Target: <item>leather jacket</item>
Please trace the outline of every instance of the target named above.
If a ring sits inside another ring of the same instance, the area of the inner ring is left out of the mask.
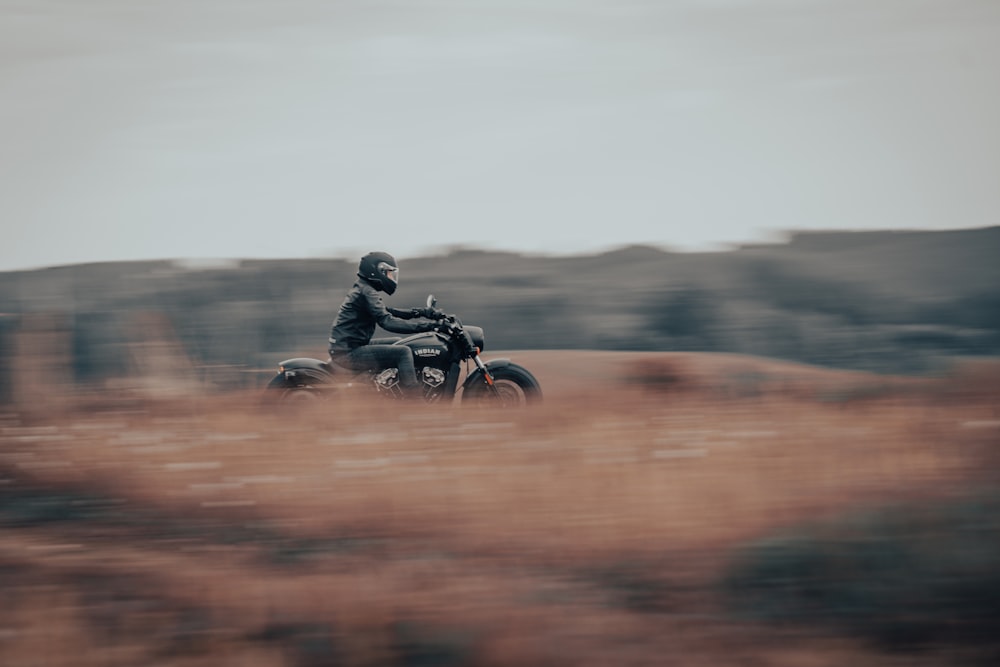
[[[329,340],[329,349],[331,356],[340,353],[344,353],[369,343],[373,336],[377,325],[389,332],[404,334],[418,333],[433,330],[436,325],[433,321],[421,318],[417,321],[410,321],[421,316],[415,310],[403,310],[387,307],[384,303],[381,293],[368,281],[359,278],[345,298],[333,323]]]

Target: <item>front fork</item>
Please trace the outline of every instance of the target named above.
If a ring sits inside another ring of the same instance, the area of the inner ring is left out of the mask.
[[[489,386],[491,393],[498,397],[500,396],[499,390],[496,388],[493,377],[486,365],[480,358],[478,348],[473,356],[473,360],[478,369],[482,372],[486,383]]]
[[[476,366],[482,373],[491,393],[496,397],[501,397],[500,392],[495,385],[494,377],[480,357],[480,349],[474,345],[467,332],[462,330],[464,352],[472,359]]]

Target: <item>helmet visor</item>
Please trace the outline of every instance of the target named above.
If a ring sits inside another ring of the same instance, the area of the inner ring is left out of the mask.
[[[378,266],[379,272],[388,279],[394,283],[398,283],[399,277],[399,268],[385,262],[380,262]]]

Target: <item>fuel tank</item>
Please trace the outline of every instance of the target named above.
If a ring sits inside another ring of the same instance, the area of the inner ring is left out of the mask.
[[[435,332],[425,332],[411,335],[398,341],[394,345],[404,345],[412,349],[415,359],[419,362],[432,362],[436,359],[444,359],[448,357],[448,339]],[[478,347],[481,352],[484,348],[484,333],[482,328],[465,324],[464,329],[469,335],[474,346]]]
[[[404,345],[411,349],[415,359],[418,363],[434,363],[437,359],[442,361],[449,359],[448,344],[446,339],[434,332],[426,332],[409,336],[398,341],[395,345]]]

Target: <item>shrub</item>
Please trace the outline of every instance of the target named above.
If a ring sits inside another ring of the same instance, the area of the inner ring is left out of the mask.
[[[995,492],[972,499],[935,506],[901,506],[877,510],[809,525],[741,547],[722,585],[734,612],[760,620],[799,622],[827,625],[891,648],[907,648],[934,642],[951,642],[1000,648],[1000,517],[1000,493]]]

